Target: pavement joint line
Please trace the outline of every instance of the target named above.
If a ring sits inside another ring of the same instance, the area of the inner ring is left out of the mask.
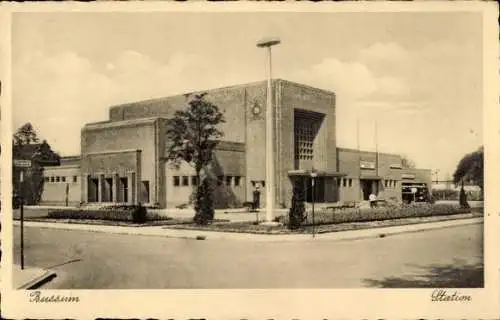
[[[124,229],[130,227],[118,226],[99,226],[89,227],[85,224],[70,224],[54,222],[50,223],[31,221],[23,223],[27,227],[35,227],[47,229],[73,230],[80,231],[117,234],[130,235],[137,235],[187,239],[192,240],[201,240],[196,237],[204,236],[206,240],[232,240],[255,241],[272,241],[277,242],[321,240],[332,240],[336,241],[365,239],[368,238],[379,238],[382,233],[384,236],[406,233],[412,233],[471,224],[484,223],[484,219],[480,217],[471,217],[462,219],[431,222],[407,225],[393,226],[341,231],[319,234],[313,239],[311,234],[257,234],[209,231],[197,230],[181,230],[165,229],[158,227],[148,227],[148,229],[144,229],[132,227],[134,229]],[[14,225],[20,225],[19,221],[14,221]]]

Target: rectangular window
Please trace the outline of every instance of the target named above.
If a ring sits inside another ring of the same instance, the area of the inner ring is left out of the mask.
[[[388,183],[389,181],[388,180],[384,180],[384,187],[387,188],[388,187]]]
[[[49,177],[44,177],[44,181],[47,182],[49,182],[50,181]]]
[[[189,184],[189,177],[187,176],[182,176],[182,186],[188,186]]]
[[[346,187],[347,185],[347,179],[343,179],[343,187]]]
[[[64,176],[62,176],[61,179],[62,182],[66,182],[66,177]]]
[[[178,176],[173,176],[173,185],[176,186],[180,186],[180,177]]]
[[[219,186],[222,185],[223,179],[224,181],[224,176],[220,175],[222,176],[218,176],[217,183]]]
[[[51,177],[50,178],[50,182],[54,182],[55,181],[53,176]]]
[[[263,179],[261,182],[261,187],[265,187],[265,182]]]
[[[341,179],[339,179],[341,178],[337,179],[337,186],[340,187],[341,185]]]
[[[198,185],[197,176],[192,176],[191,178],[191,182],[192,186],[196,186]]]
[[[239,186],[240,185],[240,181],[241,177],[239,176],[235,176],[234,179],[234,184],[235,186]]]
[[[77,176],[73,176],[73,182],[76,183],[77,181]]]
[[[348,182],[348,186],[351,187],[352,187],[352,179],[350,178]]]
[[[56,182],[60,182],[60,176],[56,176]]]
[[[227,186],[231,186],[232,182],[232,176],[226,176],[226,184]]]

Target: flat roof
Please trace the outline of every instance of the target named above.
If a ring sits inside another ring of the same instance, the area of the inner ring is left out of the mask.
[[[177,93],[166,96],[155,98],[123,103],[121,104],[113,105],[109,107],[110,109],[115,108],[125,107],[143,104],[148,103],[160,102],[170,98],[185,96],[198,93],[208,92],[214,92],[231,89],[246,88],[244,87],[259,85],[265,85],[267,82],[267,80],[259,80],[261,81],[256,81],[245,83],[227,86],[215,87],[214,88]],[[308,85],[278,78],[272,80],[273,83],[283,83],[292,85],[320,92],[331,95],[335,95],[334,91],[318,88]]]

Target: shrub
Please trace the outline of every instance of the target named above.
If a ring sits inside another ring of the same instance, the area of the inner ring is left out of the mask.
[[[303,193],[301,188],[297,185],[295,185],[293,190],[292,201],[292,205],[289,211],[289,216],[288,227],[291,229],[295,229],[299,228],[301,224],[306,220],[305,211],[306,213],[305,207]]]
[[[132,211],[132,221],[136,223],[142,223],[146,222],[146,218],[147,212],[146,208],[139,204],[139,206],[133,210]]]
[[[141,205],[119,205],[115,206],[112,206],[101,209],[92,210],[72,209],[58,209],[49,211],[47,216],[48,218],[63,219],[101,220],[120,221],[125,221],[137,223],[143,223],[148,220],[147,209]]]
[[[397,207],[388,207],[368,209],[353,209],[349,208],[338,210],[319,210],[315,211],[315,224],[331,224],[357,222],[377,221],[394,219],[423,217],[436,216],[451,215],[470,212],[469,209],[454,205],[441,204],[433,205],[426,203],[419,204],[405,205]],[[303,225],[312,225],[312,214],[308,213]]]

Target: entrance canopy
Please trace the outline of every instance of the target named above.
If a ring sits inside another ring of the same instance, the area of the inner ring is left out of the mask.
[[[378,176],[361,176],[360,179],[363,180],[382,180],[382,177]]]
[[[319,177],[339,177],[348,176],[346,175],[348,174],[339,172],[333,171],[315,171],[316,175]],[[311,170],[292,170],[288,171],[288,176],[306,176],[310,177],[312,172]]]

